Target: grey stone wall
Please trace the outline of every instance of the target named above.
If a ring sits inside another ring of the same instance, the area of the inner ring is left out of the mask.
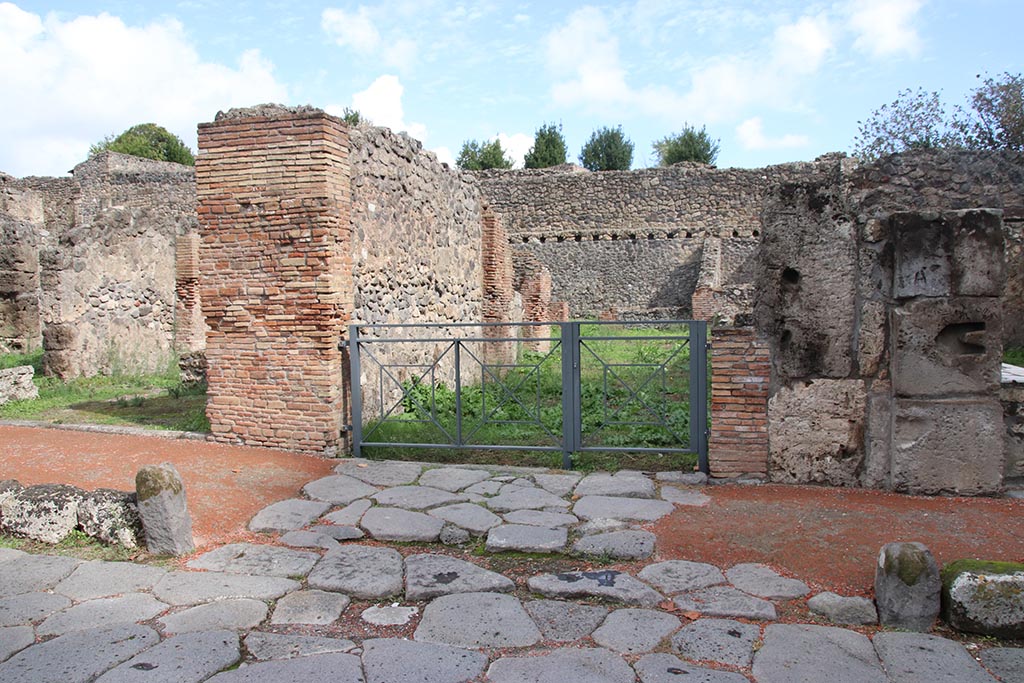
[[[14,178],[0,174],[0,353],[13,352],[26,352],[39,348],[42,342],[42,331],[40,311],[40,289],[38,245],[44,222],[43,201],[39,193],[18,183]]]
[[[423,150],[420,142],[384,128],[360,127],[350,129],[352,206],[354,306],[354,323],[480,323],[483,315],[482,210],[478,187],[472,177],[441,165],[433,154]],[[449,381],[454,368],[447,341],[428,343],[374,344],[371,351],[380,363],[393,366],[382,376],[377,361],[362,363],[364,418],[379,414],[382,397],[385,411],[401,396],[400,383],[420,374],[438,358],[443,359],[434,379]],[[457,333],[479,335],[478,326],[458,330],[411,328],[388,331],[392,338],[412,338],[426,334],[443,340]],[[366,329],[367,338],[376,335],[372,329]]]

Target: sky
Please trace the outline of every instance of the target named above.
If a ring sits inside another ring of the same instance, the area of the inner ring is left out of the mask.
[[[655,165],[652,143],[690,124],[720,141],[719,167],[752,167],[812,159],[827,152],[851,150],[859,122],[907,88],[940,90],[948,104],[962,103],[981,77],[1020,72],[1024,55],[1019,33],[1024,17],[1022,0],[839,0],[819,3],[748,0],[624,0],[620,2],[375,0],[366,2],[282,0],[148,2],[144,0],[0,1],[0,173],[60,176],[85,159],[90,145],[140,122],[164,125],[195,150],[197,123],[212,121],[219,110],[262,103],[309,104],[339,116],[349,106],[374,122],[416,137],[441,160],[452,163],[465,141],[498,139],[520,167],[540,125],[561,124],[572,162],[595,129],[619,126],[635,146],[633,168]]]

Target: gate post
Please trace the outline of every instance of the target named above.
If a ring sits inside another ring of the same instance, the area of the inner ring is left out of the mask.
[[[768,419],[767,410],[771,365],[769,345],[752,326],[751,327],[717,328],[712,331],[712,423],[709,447],[709,475],[717,477],[728,477],[749,474],[765,477],[768,470]]]
[[[698,469],[706,474],[709,472],[708,453],[707,397],[707,323],[703,321],[691,321],[689,325],[690,361],[690,406],[691,410],[690,427],[690,444],[696,449],[698,456]]]
[[[562,412],[563,434],[562,463],[563,469],[572,469],[572,455],[578,450],[581,439],[580,382],[580,365],[579,361],[580,343],[580,322],[561,322],[559,324],[562,349]]]

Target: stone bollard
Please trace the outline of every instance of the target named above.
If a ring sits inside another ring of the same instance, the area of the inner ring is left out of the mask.
[[[926,633],[932,626],[940,610],[941,583],[938,565],[931,553],[923,544],[914,542],[887,543],[880,551],[875,576],[875,598],[878,611],[879,622],[884,626]]]
[[[195,550],[192,532],[192,525],[187,506],[184,484],[175,467],[170,462],[159,465],[147,465],[140,469],[136,477],[136,490],[138,510],[142,523],[147,549],[154,554],[185,555]]]

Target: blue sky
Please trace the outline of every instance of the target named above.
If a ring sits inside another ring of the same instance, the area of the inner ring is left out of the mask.
[[[634,168],[652,165],[651,143],[690,122],[722,141],[718,165],[748,167],[812,158],[830,151],[849,151],[859,121],[907,87],[942,91],[948,103],[960,103],[982,74],[1020,73],[1024,54],[1019,32],[1024,22],[1024,4],[1018,0],[839,0],[825,3],[637,0],[617,2],[439,2],[432,0],[388,0],[309,2],[284,0],[147,2],[139,0],[16,1],[0,3],[0,88],[5,106],[0,122],[0,171],[13,175],[61,175],[86,157],[89,144],[141,121],[163,124],[194,148],[196,124],[212,120],[219,109],[269,102],[312,104],[335,114],[354,106],[376,123],[408,132],[449,162],[465,140],[499,138],[519,163],[540,124],[561,123],[572,161],[594,129],[619,125],[635,145]]]

